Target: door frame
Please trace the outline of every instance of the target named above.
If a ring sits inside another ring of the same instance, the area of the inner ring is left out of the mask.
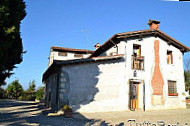
[[[143,80],[135,79],[130,79],[129,82],[129,108],[131,111],[135,111],[135,109],[139,109],[139,102],[140,98],[142,98],[142,104],[141,106],[144,111],[145,111],[145,84]],[[130,99],[133,98],[132,96],[131,98],[131,92],[132,94],[131,89],[131,85],[136,85],[136,97],[134,97],[136,99]],[[140,90],[142,90],[141,92],[143,96],[141,97],[139,95]],[[143,84],[142,85],[142,86],[139,85]]]

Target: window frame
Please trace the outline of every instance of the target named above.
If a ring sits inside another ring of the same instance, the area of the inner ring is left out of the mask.
[[[58,52],[58,56],[65,56],[66,57],[67,56],[67,52]]]
[[[167,50],[167,64],[173,64],[173,51],[169,50]]]
[[[83,54],[76,54],[75,52],[74,57],[77,58],[83,58]]]
[[[177,81],[169,80],[168,81],[168,96],[178,96],[177,89]]]
[[[137,57],[141,57],[141,45],[139,44],[133,44],[133,55]],[[139,54],[138,56],[136,51],[135,53],[135,51],[139,50]]]

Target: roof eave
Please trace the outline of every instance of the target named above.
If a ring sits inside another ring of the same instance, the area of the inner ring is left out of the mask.
[[[184,45],[178,41],[161,31],[159,30],[141,30],[139,31],[128,32],[120,33],[114,35],[108,40],[99,48],[91,55],[88,57],[91,58],[95,56],[97,56],[101,54],[106,51],[105,48],[108,49],[112,47],[115,45],[109,40],[117,41],[115,40],[121,41],[119,40],[124,39],[136,37],[143,38],[141,37],[152,35],[156,37],[158,36],[159,37],[165,40],[170,44],[172,44],[178,48],[179,48],[182,53],[190,51],[190,48]],[[110,44],[110,47],[109,48],[106,46],[109,46]]]
[[[51,49],[52,51],[55,50],[69,52],[78,52],[91,53],[91,54],[95,52],[91,50],[81,49],[68,48],[62,47],[56,47],[52,46]]]

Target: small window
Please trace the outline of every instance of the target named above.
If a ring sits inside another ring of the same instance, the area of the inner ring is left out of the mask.
[[[168,95],[171,96],[178,96],[176,84],[176,81],[168,81]]]
[[[67,56],[67,53],[65,52],[58,52],[58,56]]]
[[[172,51],[167,51],[167,63],[169,64],[173,64],[173,58]]]
[[[74,57],[79,58],[83,58],[83,55],[81,54],[74,54]]]

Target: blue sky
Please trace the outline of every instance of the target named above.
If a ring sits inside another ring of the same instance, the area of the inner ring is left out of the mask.
[[[28,53],[24,54],[23,61],[14,71],[15,74],[5,81],[9,83],[18,78],[24,89],[28,88],[28,81],[35,80],[38,87],[43,85],[41,81],[42,75],[48,66],[48,58],[51,46],[55,46],[86,49],[94,50],[93,46],[99,41],[101,45],[112,36],[117,33],[131,31],[149,29],[147,23],[149,19],[161,20],[160,30],[171,36],[187,46],[190,47],[190,2],[165,1],[159,0],[25,0],[26,4],[26,9],[27,15],[21,24],[21,36],[23,40],[23,47]],[[83,30],[89,30],[89,39],[87,42],[87,32],[80,32]],[[186,58],[190,54],[185,54]]]

